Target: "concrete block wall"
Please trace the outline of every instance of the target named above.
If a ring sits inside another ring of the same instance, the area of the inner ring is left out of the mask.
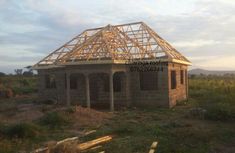
[[[60,104],[66,104],[66,89],[67,91],[66,82],[66,74],[64,69],[57,69],[55,70],[40,70],[38,71],[39,89],[39,96],[41,101],[51,100],[56,101]],[[110,105],[109,94],[110,96],[109,91],[105,91],[104,88],[104,81],[108,81],[105,83],[109,83],[108,74],[101,74],[97,73],[98,74],[91,74],[89,78],[91,82],[91,79],[95,82],[97,83],[97,89],[93,89],[97,92],[98,95],[97,100],[93,101],[91,99],[91,105],[96,103],[100,103]],[[79,73],[72,73],[72,75],[77,77],[77,88],[75,89],[70,89],[70,93],[71,101],[72,104],[76,104],[84,106],[86,106],[86,93],[85,80],[85,76]],[[121,86],[122,88],[120,92],[114,92],[114,101],[115,105],[126,105],[126,99],[125,80],[125,76],[122,76],[122,84]],[[46,84],[45,77],[47,75],[55,75],[56,84],[56,88],[54,88],[50,89],[46,88]],[[107,79],[103,79],[104,75],[105,75]],[[91,84],[89,88],[92,88]]]
[[[39,98],[41,101],[45,101],[50,100],[54,101],[60,104],[62,104],[66,101],[66,97],[65,82],[64,83],[65,77],[65,73],[64,71],[59,69],[60,70],[49,70],[51,71],[45,70],[38,70],[38,76],[39,84],[38,82],[39,88]],[[48,75],[55,75],[56,87],[57,88],[46,88],[46,83],[45,76]]]
[[[108,86],[109,88],[109,78],[108,74],[103,74],[103,75],[97,74],[92,74],[90,78],[91,79],[97,83],[98,90],[97,88],[96,90],[98,93],[98,97],[97,101],[92,101],[91,99],[91,106],[93,102],[94,103],[101,103],[109,105],[110,103],[109,95],[110,97],[109,91],[105,91],[104,86],[105,82],[103,81],[107,81]],[[125,76],[120,76],[122,77],[121,86],[121,91],[119,92],[114,92],[114,104],[117,105],[126,105],[126,100],[125,83]],[[103,79],[103,77],[107,78],[105,79]],[[105,75],[107,76],[103,76]]]
[[[168,95],[168,77],[167,79],[168,74],[168,70],[167,66],[163,66],[163,71],[156,71],[155,74],[156,72],[158,76],[156,81],[158,82],[158,89],[156,90],[141,90],[140,87],[140,83],[139,72],[130,72],[131,78],[130,88],[131,96],[131,103],[134,105],[154,106],[155,107],[168,107],[169,96]]]
[[[188,77],[184,74],[187,74],[184,72],[187,71],[187,66],[180,64],[173,63],[169,63],[168,66],[168,72],[169,84],[168,89],[169,87],[169,107],[172,107],[176,105],[178,101],[181,101],[187,99],[187,91],[186,93],[187,87],[187,81]],[[171,71],[174,70],[176,71],[176,89],[171,89]],[[181,84],[181,78],[180,74],[182,69],[184,71],[183,75],[184,75],[184,82],[185,83]]]
[[[77,83],[77,88],[75,89],[70,89],[70,91],[71,103],[74,104],[79,105],[86,106],[86,92],[85,88],[86,90],[85,83],[85,76],[83,74],[73,73],[72,75],[78,79],[76,79]],[[65,95],[66,98],[66,92],[64,93]],[[66,102],[67,101],[63,102],[66,103]],[[65,77],[64,80],[65,82]]]
[[[139,72],[126,72],[121,75],[122,79],[121,92],[114,92],[114,105],[140,105],[157,107],[172,107],[176,105],[177,101],[183,100],[187,98],[187,83],[187,76],[184,76],[184,84],[180,84],[180,70],[184,70],[184,75],[187,70],[187,66],[180,64],[173,63],[169,63],[163,67],[163,71],[158,71],[158,79],[156,80],[158,83],[158,90],[145,90],[147,91],[140,90]],[[40,100],[52,100],[56,101],[61,104],[66,104],[66,87],[65,83],[66,79],[65,69],[61,68],[62,69],[38,70],[39,88],[39,94]],[[103,103],[108,105],[110,104],[109,95],[109,91],[104,91],[104,81],[107,81],[109,85],[109,76],[106,72],[100,75],[100,73],[90,75],[89,80],[93,79],[97,84],[97,88],[96,90],[99,98],[95,101],[91,101],[91,105],[95,103]],[[77,89],[70,89],[71,104],[77,104],[81,105],[86,106],[86,97],[85,76],[80,74],[72,73],[72,75],[77,75]],[[45,79],[45,74],[54,74],[56,79],[56,89],[50,89],[46,88]],[[171,70],[176,70],[176,75],[177,85],[176,89],[171,89]],[[103,79],[104,75],[106,75],[106,79]]]

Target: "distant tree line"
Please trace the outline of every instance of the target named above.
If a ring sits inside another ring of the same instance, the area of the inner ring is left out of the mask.
[[[34,76],[35,75],[33,71],[32,66],[26,66],[25,68],[26,70],[25,71],[22,69],[16,69],[14,70],[14,74],[8,74],[12,76],[12,75],[19,76]],[[0,77],[6,76],[8,75],[3,72],[0,72]]]
[[[189,78],[193,78],[191,79],[198,78],[235,78],[235,74],[231,73],[226,73],[222,75],[220,74],[221,75],[215,74],[208,74],[208,75],[201,73],[202,74],[197,75],[199,74],[189,74]]]

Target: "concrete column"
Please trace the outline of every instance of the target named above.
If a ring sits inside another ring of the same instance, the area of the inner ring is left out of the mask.
[[[131,97],[130,93],[131,95],[130,90],[130,72],[126,72],[125,78],[126,76],[125,80],[126,79],[125,83],[127,84],[125,84],[126,90],[126,100],[127,106],[130,106],[131,98]]]
[[[66,75],[66,80],[67,88],[66,92],[67,96],[67,104],[69,107],[71,103],[70,96],[70,72],[67,72]]]
[[[87,107],[90,108],[90,91],[89,80],[89,76],[87,73],[85,76],[86,90],[86,99]]]
[[[109,79],[110,91],[109,89],[110,93],[110,111],[114,111],[114,99],[113,86],[113,73],[112,71],[109,75]]]

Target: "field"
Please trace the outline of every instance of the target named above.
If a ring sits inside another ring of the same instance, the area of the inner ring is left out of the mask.
[[[112,113],[85,109],[78,106],[73,106],[69,108],[61,106],[54,106],[48,103],[39,103],[37,99],[36,90],[37,81],[35,77],[8,77],[0,78],[0,92],[3,91],[11,90],[11,96],[2,97],[0,100],[0,153],[29,152],[34,149],[65,138],[79,136],[79,142],[83,142],[107,135],[113,135],[113,139],[96,150],[90,151],[95,153],[104,150],[108,153],[147,153],[153,141],[158,141],[157,153],[235,153],[235,78],[230,76],[224,77],[220,77],[212,76],[208,77],[204,76],[197,76],[189,79],[189,91],[190,97],[188,101],[181,102],[175,107],[171,109],[149,108],[124,108],[119,111]],[[85,132],[96,129],[96,132],[85,136]]]

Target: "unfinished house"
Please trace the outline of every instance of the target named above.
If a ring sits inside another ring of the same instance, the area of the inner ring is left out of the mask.
[[[37,63],[32,67],[38,71],[39,83],[39,95],[41,100],[53,100],[60,104],[65,104],[69,105],[74,104],[89,107],[108,107],[112,111],[118,106],[149,106],[157,108],[160,107],[173,107],[179,101],[187,99],[188,91],[188,86],[187,67],[192,64],[174,48],[143,22],[133,23],[118,25],[106,25],[108,26],[92,29],[87,29]]]

